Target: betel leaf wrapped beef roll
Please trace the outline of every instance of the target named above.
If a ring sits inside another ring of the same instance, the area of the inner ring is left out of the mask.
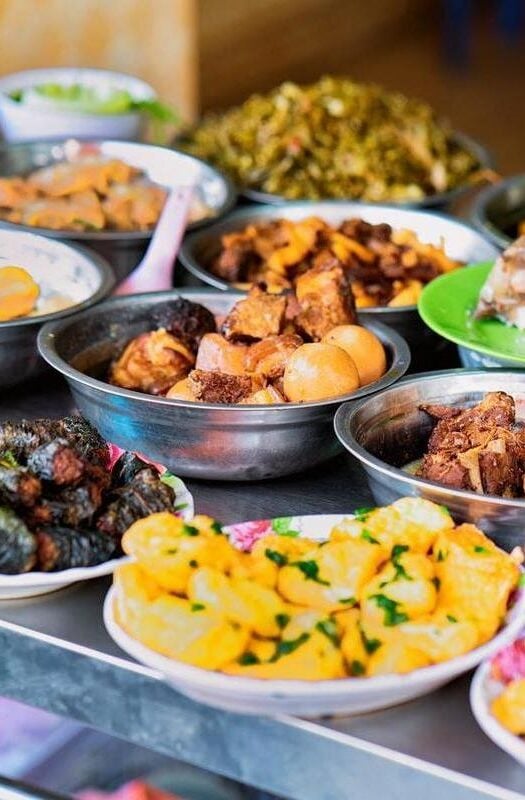
[[[58,571],[71,568],[88,567],[94,566],[109,560],[115,551],[115,541],[104,533],[96,530],[84,531],[58,526],[54,526],[40,529],[37,534],[38,552],[38,567],[45,572]]]
[[[28,529],[24,522],[11,509],[0,507],[0,574],[17,574],[26,572],[32,569],[36,560],[36,537]]]

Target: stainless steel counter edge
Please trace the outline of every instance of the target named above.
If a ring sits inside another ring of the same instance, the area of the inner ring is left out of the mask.
[[[132,742],[276,794],[296,800],[341,800],[345,798],[385,797],[389,800],[412,800],[423,796],[428,800],[479,800],[486,797],[504,800],[522,800],[523,795],[331,729],[315,722],[288,717],[268,718],[241,716],[212,709],[189,700],[168,686],[157,673],[127,659],[113,656],[11,623],[0,620],[0,650],[3,656],[0,671],[0,693],[21,701],[76,720]]]

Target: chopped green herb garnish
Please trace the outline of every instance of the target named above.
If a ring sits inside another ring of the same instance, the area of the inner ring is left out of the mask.
[[[246,651],[237,659],[237,663],[242,666],[248,666],[258,664],[260,663],[260,659],[251,651]]]
[[[173,508],[174,511],[181,511],[187,508],[189,504],[186,502],[175,505]]]
[[[288,561],[287,556],[275,550],[267,548],[265,551],[265,556],[275,564],[280,567],[287,565]]]
[[[274,663],[282,657],[293,653],[296,649],[309,640],[310,634],[304,631],[300,636],[293,640],[285,640],[281,641],[276,645],[276,649],[269,663]]]
[[[373,544],[380,544],[380,543],[377,539],[373,537],[369,530],[365,529],[361,532],[361,538]]]
[[[290,566],[295,566],[301,570],[307,580],[311,580],[323,585],[328,586],[331,584],[327,581],[323,580],[319,577],[319,566],[315,560],[310,560],[306,561],[291,562]]]
[[[353,660],[349,666],[351,675],[356,677],[365,674],[365,667],[361,661],[357,660]]]
[[[177,554],[178,550],[177,548],[169,548],[164,551],[165,556],[166,555],[173,555]]]
[[[280,613],[276,615],[275,616],[275,620],[279,628],[282,629],[286,627],[290,620],[290,615],[289,615],[285,613]]]
[[[448,555],[448,553],[440,550],[438,550],[437,557],[437,562],[441,562],[445,561]]]
[[[446,506],[442,505],[438,505],[439,509],[445,514],[450,517],[450,512],[448,508]]]
[[[291,537],[296,537],[299,535],[299,531],[293,528],[292,527],[292,523],[293,517],[282,517],[278,518],[274,518],[271,522],[271,526],[273,531],[279,535]]]
[[[0,466],[5,467],[12,468],[16,468],[20,466],[17,460],[11,451],[8,450],[3,452],[0,456]]]
[[[184,535],[193,537],[199,535],[199,529],[194,526],[184,523],[182,531]]]
[[[525,573],[522,573],[518,581],[518,585],[521,589],[521,587],[525,587]]]
[[[414,580],[406,571],[404,567],[400,562],[399,559],[403,553],[407,552],[410,548],[406,545],[397,544],[392,548],[391,559],[396,572],[392,582],[402,579],[409,581]]]
[[[204,604],[200,603],[196,602],[198,603],[192,603],[191,608],[192,613],[193,612],[203,611],[206,607]]]
[[[406,613],[398,611],[399,603],[382,594],[371,595],[369,599],[375,600],[377,606],[384,611],[384,623],[386,627],[392,627],[408,621],[409,617]]]
[[[352,606],[356,605],[357,601],[357,600],[354,596],[352,596],[348,597],[339,599],[339,603],[347,605]]]
[[[219,535],[224,533],[222,524],[216,521],[212,522],[210,527],[215,534]]]
[[[457,623],[458,621],[456,617],[450,614],[447,614],[446,617],[449,622],[453,623]]]
[[[192,558],[189,562],[189,566],[192,568],[198,568],[199,565],[197,560],[193,559]]]
[[[477,546],[474,547],[474,551],[475,553],[486,554],[490,551],[485,547],[477,545]]]
[[[363,644],[366,651],[369,655],[373,654],[382,644],[381,640],[374,638],[368,638],[361,627],[359,626],[360,633]]]
[[[339,637],[338,633],[337,626],[334,620],[330,619],[325,619],[318,622],[315,627],[318,631],[322,633],[331,641],[334,646],[338,647],[339,643]]]
[[[373,507],[360,507],[362,508],[355,509],[353,513],[354,517],[357,521],[366,521],[371,512],[376,509]]]

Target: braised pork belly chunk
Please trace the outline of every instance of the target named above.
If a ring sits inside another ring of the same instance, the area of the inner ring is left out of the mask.
[[[181,298],[164,305],[151,313],[152,330],[140,334],[130,341],[110,366],[109,381],[115,385],[153,395],[162,395],[171,400],[228,404],[261,405],[291,402],[307,402],[349,393],[378,379],[387,369],[387,360],[382,343],[372,332],[359,326],[348,277],[329,254],[299,280],[297,291],[270,292],[262,286],[254,286],[246,297],[235,303],[220,325],[220,333],[210,311],[197,304]],[[294,388],[301,387],[294,398],[285,391],[286,377],[292,370]],[[355,363],[363,364],[363,354],[372,369],[362,370],[362,379]],[[324,339],[333,332],[338,334],[331,344]],[[334,372],[333,363],[339,363],[339,369]]]
[[[491,392],[486,395],[481,402],[471,408],[453,408],[445,406],[424,405],[420,408],[437,421],[429,440],[427,450],[418,473],[419,476],[454,488],[474,491],[478,493],[509,497],[523,497],[525,493],[525,429],[516,423],[514,398],[503,392]]]

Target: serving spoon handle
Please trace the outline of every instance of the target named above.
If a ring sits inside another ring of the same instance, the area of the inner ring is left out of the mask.
[[[114,295],[124,295],[165,290],[172,288],[172,279],[173,265],[179,249],[185,230],[191,201],[193,193],[193,185],[176,187],[170,190],[147,250],[141,261],[135,269],[115,290]]]

